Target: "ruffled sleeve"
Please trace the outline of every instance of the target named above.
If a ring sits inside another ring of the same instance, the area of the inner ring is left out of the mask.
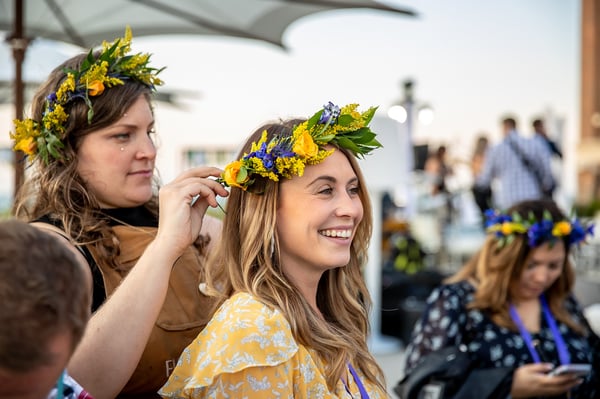
[[[167,398],[226,397],[240,397],[255,398],[273,397],[274,390],[280,393],[293,392],[289,381],[293,381],[293,366],[288,363],[298,351],[298,346],[293,338],[289,324],[280,312],[269,308],[248,294],[240,293],[226,301],[200,335],[184,350],[172,375],[158,393]]]

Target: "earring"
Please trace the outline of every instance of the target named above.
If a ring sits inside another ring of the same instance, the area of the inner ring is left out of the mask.
[[[120,151],[124,151],[124,147],[122,147],[121,146]]]

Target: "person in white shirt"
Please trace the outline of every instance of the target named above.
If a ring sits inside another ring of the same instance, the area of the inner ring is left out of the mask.
[[[521,136],[518,132],[515,119],[510,116],[502,120],[504,138],[501,142],[491,147],[486,154],[482,172],[476,178],[475,185],[482,188],[491,186],[495,179],[499,184],[493,186],[493,203],[496,208],[505,209],[520,201],[540,199],[550,196],[555,184],[551,169],[549,152],[539,141]]]

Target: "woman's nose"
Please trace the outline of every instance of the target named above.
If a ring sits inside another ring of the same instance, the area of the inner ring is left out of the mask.
[[[141,141],[140,145],[136,154],[140,158],[144,158],[144,157],[148,158],[153,159],[155,158],[157,153],[155,144],[150,136],[145,136]]]
[[[361,215],[363,211],[362,207],[362,203],[358,197],[354,197],[347,194],[339,195],[336,211],[337,216],[349,216],[356,217]]]
[[[538,267],[535,272],[533,276],[536,282],[543,282],[545,283],[549,278],[550,273],[548,267],[544,266],[542,267]]]

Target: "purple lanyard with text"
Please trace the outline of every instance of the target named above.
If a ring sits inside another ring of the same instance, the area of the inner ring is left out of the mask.
[[[561,335],[559,329],[546,301],[545,296],[541,295],[540,300],[544,316],[551,330],[555,343],[561,364],[570,364],[570,356],[564,340]],[[540,357],[533,344],[532,337],[525,327],[518,314],[514,306],[510,303],[509,308],[510,316],[517,326],[521,335],[527,346],[535,363],[540,363],[541,361]]]
[[[361,399],[368,399],[370,398],[356,371],[354,369],[350,363],[348,363],[349,370],[352,375],[359,390],[361,397]],[[345,384],[347,392],[351,394],[347,385]]]

